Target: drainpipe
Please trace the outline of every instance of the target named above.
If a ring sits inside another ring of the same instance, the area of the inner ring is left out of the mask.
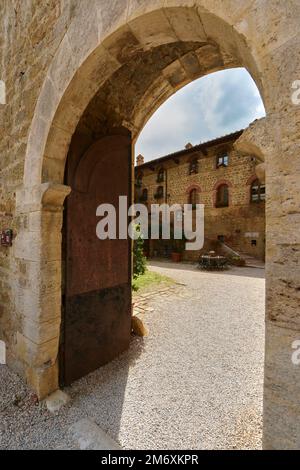
[[[167,193],[168,189],[168,173],[166,168],[165,171],[165,202],[167,205],[168,201],[168,191]]]

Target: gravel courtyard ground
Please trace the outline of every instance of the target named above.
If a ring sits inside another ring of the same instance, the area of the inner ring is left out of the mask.
[[[152,264],[151,269],[175,279],[179,283],[172,292],[162,291],[146,299],[153,311],[147,311],[141,316],[150,332],[147,338],[133,338],[129,351],[113,362],[75,383],[65,391],[71,396],[71,402],[56,415],[51,415],[42,404],[37,404],[19,379],[4,366],[0,366],[0,449],[36,449],[77,448],[70,434],[70,426],[84,418],[91,418],[106,432],[125,449],[261,449],[262,395],[264,347],[264,270],[238,267],[222,273],[197,271],[192,265],[178,265],[157,262]]]

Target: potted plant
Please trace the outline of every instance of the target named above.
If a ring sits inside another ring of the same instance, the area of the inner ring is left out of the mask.
[[[182,254],[184,251],[185,245],[185,241],[184,239],[180,239],[178,240],[174,240],[172,249],[171,256],[172,261],[178,263],[182,261]]]
[[[245,259],[242,258],[238,256],[232,256],[230,260],[232,265],[240,267],[244,267],[246,263],[245,264]]]
[[[174,248],[172,251],[171,256],[172,261],[176,263],[177,263],[181,262],[182,258],[182,253],[176,250],[178,249]]]

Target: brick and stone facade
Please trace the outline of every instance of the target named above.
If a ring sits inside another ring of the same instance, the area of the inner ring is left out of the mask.
[[[183,205],[194,202],[190,199],[195,197],[195,202],[205,205],[205,240],[214,242],[221,239],[228,246],[242,255],[244,253],[263,260],[265,256],[265,201],[263,193],[260,198],[251,197],[253,184],[257,183],[256,166],[261,162],[252,154],[241,153],[234,148],[234,144],[242,134],[242,131],[205,143],[195,146],[187,145],[186,149],[164,157],[144,163],[142,155],[137,157],[137,165],[135,169],[136,183],[136,201],[144,202],[148,205],[162,203]],[[150,255],[164,256],[166,251],[170,248],[165,240],[150,242]],[[217,207],[217,191],[222,185],[226,185],[228,189],[228,207]],[[197,260],[200,253],[196,251],[184,252],[184,258],[190,260]],[[218,158],[223,155],[228,155],[228,166],[218,166]],[[164,188],[162,198],[157,199],[158,187]],[[163,175],[163,181],[159,182],[159,174]],[[192,195],[193,190],[196,194]]]

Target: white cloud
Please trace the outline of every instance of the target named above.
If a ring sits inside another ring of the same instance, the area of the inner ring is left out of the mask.
[[[209,75],[190,84],[178,92],[163,104],[146,125],[140,136],[136,145],[136,154],[142,153],[148,160],[176,151],[184,147],[187,142],[195,144],[223,135],[248,126],[253,120],[265,115],[264,107],[257,88],[254,82],[246,70],[242,69],[233,69]]]
[[[172,97],[164,104],[158,110],[145,126],[138,140],[136,147],[137,154],[141,153],[149,158],[159,156],[168,153],[170,150],[180,148],[185,145],[186,135],[186,130],[188,129],[190,122],[189,111],[188,113],[189,102],[184,103],[177,94]]]

